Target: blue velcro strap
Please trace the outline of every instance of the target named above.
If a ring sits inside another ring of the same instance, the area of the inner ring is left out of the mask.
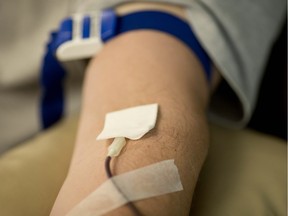
[[[46,48],[46,53],[44,57],[42,66],[41,75],[40,79],[42,88],[41,107],[40,114],[41,118],[42,128],[45,129],[49,127],[56,122],[62,117],[64,110],[64,90],[63,83],[65,75],[65,71],[56,58],[55,54],[58,47],[64,42],[72,39],[72,19],[66,19],[61,23],[59,31],[51,33],[50,40]]]
[[[117,18],[117,17],[114,11],[112,10],[104,10],[101,15],[101,26],[100,31],[101,29],[100,36],[103,42],[105,42],[111,39],[119,33],[116,32]]]
[[[90,16],[86,16],[86,18],[85,16],[82,22],[82,38],[85,39],[90,37],[90,30],[91,20]]]
[[[124,16],[117,16],[113,10],[107,10],[102,13],[101,28],[101,37],[104,42],[108,41],[119,34],[134,30],[149,29],[164,32],[174,36],[191,48],[198,57],[204,68],[208,81],[211,79],[211,62],[209,57],[201,46],[188,23],[174,16],[167,13],[156,11],[145,11],[132,13]],[[43,63],[41,75],[42,95],[41,102],[41,112],[42,128],[48,128],[61,118],[64,112],[64,89],[63,84],[65,75],[65,71],[55,56],[56,50],[61,44],[72,39],[73,22],[71,18],[63,20],[58,31],[51,34],[51,38],[47,48],[46,54],[43,60]],[[91,19],[88,15],[82,21],[82,38],[85,39],[90,37]]]
[[[103,42],[107,42],[115,36],[119,34],[134,30],[147,29],[159,31],[167,33],[174,36],[186,44],[198,57],[203,66],[206,76],[209,82],[211,79],[211,61],[209,57],[198,41],[191,28],[189,24],[183,20],[174,16],[164,12],[154,11],[144,11],[136,12],[123,16],[118,16],[111,10],[107,10],[103,12],[101,26],[101,35]]]

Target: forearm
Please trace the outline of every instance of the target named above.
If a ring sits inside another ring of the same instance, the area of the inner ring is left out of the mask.
[[[113,171],[116,175],[122,173],[167,159],[175,159],[175,163],[178,168],[184,189],[183,191],[136,202],[135,204],[144,215],[187,215],[189,210],[196,181],[207,151],[208,138],[207,125],[205,117],[205,110],[208,100],[208,89],[204,73],[197,59],[188,48],[175,39],[164,34],[148,31],[130,32],[119,37],[107,44],[99,56],[91,62],[86,77],[82,110],[77,142],[69,174],[60,192],[51,215],[63,215],[106,180],[104,169],[104,160],[107,153],[107,142],[94,140],[103,127],[105,114],[108,112],[139,105],[153,103],[158,103],[160,108],[156,128],[138,141],[129,141],[123,153],[112,163]],[[112,212],[118,215],[128,215],[129,210],[123,207]]]

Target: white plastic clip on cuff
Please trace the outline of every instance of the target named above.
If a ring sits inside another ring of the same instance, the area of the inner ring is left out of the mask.
[[[76,60],[84,58],[89,58],[93,56],[99,52],[102,48],[102,43],[100,37],[100,26],[99,28],[100,12],[95,12],[88,14],[75,14],[71,16],[72,22],[72,39],[60,45],[57,50],[56,53],[57,58],[61,61]]]

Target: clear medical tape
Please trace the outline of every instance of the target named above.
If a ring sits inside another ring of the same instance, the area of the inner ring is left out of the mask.
[[[105,182],[77,205],[66,215],[71,216],[96,216],[105,214],[131,201],[135,201],[153,197],[166,194],[183,190],[183,188],[178,171],[173,159],[169,160],[166,160],[141,168],[113,177]],[[124,198],[117,188],[118,186],[125,195]]]

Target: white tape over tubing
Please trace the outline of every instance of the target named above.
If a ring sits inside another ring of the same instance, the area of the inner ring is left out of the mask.
[[[178,170],[172,159],[171,160],[167,160],[134,170],[114,177],[108,180],[72,209],[68,214],[68,216],[95,216],[102,215],[123,205],[130,201],[134,201],[166,194],[183,190]],[[125,194],[126,198],[121,194],[114,184]]]

